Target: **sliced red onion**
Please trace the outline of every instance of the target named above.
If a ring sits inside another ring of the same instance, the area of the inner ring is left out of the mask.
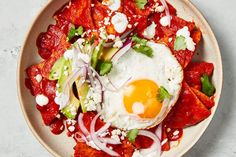
[[[123,40],[129,36],[133,31],[133,30],[133,29],[126,32],[120,36],[120,39]],[[104,44],[104,47],[112,47],[114,44],[114,40],[113,42],[109,42]],[[124,45],[125,45],[125,44],[124,43]]]
[[[111,123],[106,123],[104,126],[99,129],[96,133],[96,135],[99,135],[105,132],[106,130],[107,132],[107,130],[111,125]]]
[[[157,128],[155,132],[156,135],[159,139],[160,141],[162,137],[162,123],[160,123]]]
[[[121,144],[121,142],[119,141],[117,141],[111,138],[107,138],[105,137],[103,138],[98,138],[100,141],[104,143],[116,145]]]
[[[90,134],[86,127],[85,126],[83,120],[83,115],[85,114],[81,113],[80,113],[78,117],[78,123],[81,130],[84,135],[88,136]]]
[[[100,134],[104,133],[111,125],[111,123],[107,123],[97,131],[94,133],[98,136],[100,136]],[[86,138],[89,140],[91,140],[91,135],[88,135]]]
[[[91,85],[94,89],[95,85],[94,80],[93,71],[90,69],[93,69],[89,67],[87,68],[88,74],[88,75],[90,82]]]
[[[93,119],[90,126],[91,137],[95,145],[103,151],[108,154],[112,156],[120,156],[118,153],[112,150],[107,147],[106,148],[106,144],[101,142],[97,136],[96,137],[95,128],[96,122],[99,117],[100,116],[102,112],[101,112],[97,114]]]
[[[166,16],[170,18],[168,18],[169,20],[169,27],[171,23],[171,18],[169,8],[166,2],[166,0],[160,0],[160,1],[164,7],[165,9]]]
[[[123,40],[132,33],[134,29],[132,29],[128,31],[121,35],[120,39]]]
[[[153,143],[151,147],[146,149],[141,149],[140,152],[145,156],[153,152],[153,151],[157,151],[159,156],[160,154],[161,156],[161,143],[157,136],[153,133],[149,131],[141,130],[140,130],[138,134],[139,135],[145,136],[151,138],[153,141]]]
[[[114,54],[111,58],[111,59],[114,65],[115,64],[116,64],[120,57],[122,56],[127,52],[129,52],[127,51],[131,48],[132,44],[131,40],[129,40],[123,48],[122,48]]]

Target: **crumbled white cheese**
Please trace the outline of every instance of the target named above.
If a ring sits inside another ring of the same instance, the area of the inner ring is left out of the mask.
[[[70,132],[74,132],[75,131],[75,127],[73,126],[69,126],[68,129]]]
[[[48,104],[49,102],[49,101],[48,97],[44,96],[46,95],[40,94],[38,95],[37,95],[35,99],[36,99],[36,103],[40,106],[44,106]]]
[[[177,130],[173,132],[173,135],[176,136],[179,134],[179,131]]]
[[[143,114],[144,112],[144,105],[142,103],[136,102],[132,105],[132,109],[133,113],[138,115],[139,114]]]
[[[62,93],[58,93],[57,91],[56,96],[54,100],[55,103],[61,107],[59,108],[60,110],[64,108],[65,107],[66,107],[68,100],[69,102],[69,97],[66,95]]]
[[[123,46],[123,42],[121,41],[120,37],[116,37],[115,42],[113,46],[114,47],[121,48]]]
[[[116,36],[112,34],[110,34],[109,36],[108,34],[108,39],[115,40]]]
[[[186,26],[181,29],[177,31],[176,36],[181,36],[185,37],[185,41],[187,46],[187,49],[190,51],[194,51],[195,49],[195,45],[196,45],[190,35],[190,33],[187,26]]]
[[[166,138],[161,142],[161,146],[162,146],[168,142],[168,139]]]
[[[112,18],[111,21],[112,25],[113,23],[114,29],[117,31],[115,32],[122,33],[126,30],[128,24],[128,20],[126,15],[122,13],[117,12]]]
[[[36,81],[39,83],[42,81],[42,75],[38,74],[35,76]]]
[[[132,25],[130,24],[129,23],[127,27],[130,29],[132,28]]]
[[[99,29],[100,33],[99,35],[101,39],[107,40],[108,37],[105,27],[103,27]]]
[[[158,6],[155,8],[155,12],[163,12],[165,9],[165,7],[163,6]]]
[[[104,20],[104,25],[110,25],[110,18],[109,17],[105,17]]]
[[[106,0],[101,3],[108,6],[108,7],[111,11],[115,11],[119,9],[121,5],[121,0]]]
[[[172,17],[168,16],[163,16],[160,20],[160,24],[165,27],[169,25],[170,25],[171,18],[170,20],[170,18]]]
[[[111,138],[118,142],[120,142],[120,138],[119,135],[121,135],[121,130],[120,129],[116,129],[112,131],[111,134]]]
[[[154,23],[156,22],[152,22],[152,24],[145,29],[143,33],[143,36],[148,39],[152,39],[155,35],[156,26],[158,26]]]
[[[102,100],[100,92],[98,92],[102,89],[96,88],[98,89],[94,88],[90,88],[90,90],[89,90],[85,101],[84,102],[84,106],[86,107],[87,111],[96,111],[97,107],[97,105],[101,103]]]
[[[73,125],[73,127],[76,123],[76,121],[71,119],[67,119],[66,122],[68,125]]]

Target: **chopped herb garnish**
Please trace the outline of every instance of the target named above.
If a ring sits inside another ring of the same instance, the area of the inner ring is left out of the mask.
[[[147,4],[147,0],[136,0],[136,4],[139,9],[144,9],[145,5]]]
[[[132,47],[134,48],[133,49],[138,52],[143,54],[151,58],[152,56],[153,58],[153,51],[151,47],[147,46],[139,45],[141,46],[136,45]]]
[[[83,33],[83,27],[81,26],[79,26],[76,30],[75,26],[72,26],[68,34],[68,41],[69,41],[75,37],[76,36],[82,35]]]
[[[147,42],[149,42],[145,39],[140,38],[135,35],[131,38],[132,40],[135,44],[134,43],[133,48],[136,52],[141,53],[149,57],[153,57],[153,49],[147,45]]]
[[[171,97],[171,96],[167,90],[162,86],[159,88],[157,99],[158,98],[159,101],[162,102],[166,99],[170,99]]]
[[[174,44],[174,50],[178,51],[181,50],[186,50],[187,46],[186,42],[186,38],[183,36],[177,36],[175,41]]]
[[[202,92],[208,96],[210,97],[214,95],[215,91],[215,88],[213,84],[211,83],[209,78],[207,74],[203,74],[203,76],[201,78],[202,88]]]
[[[112,62],[110,61],[100,61],[98,65],[98,68],[97,68],[99,72],[100,75],[103,76],[109,73],[111,70],[113,66]]]
[[[127,137],[130,142],[133,143],[134,143],[137,136],[139,132],[139,130],[137,129],[132,129],[134,130],[130,130],[127,134]]]

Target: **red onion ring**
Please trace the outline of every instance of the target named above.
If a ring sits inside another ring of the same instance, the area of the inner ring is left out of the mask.
[[[121,56],[122,56],[131,48],[132,44],[131,40],[128,40],[125,45],[126,46],[124,46],[111,57],[111,59],[114,64],[118,61]]]
[[[150,148],[146,149],[142,149],[140,150],[145,157],[146,155],[152,153],[154,151],[158,151],[158,154],[161,155],[161,143],[157,136],[153,133],[149,131],[141,130],[140,130],[138,134],[139,135],[145,136],[151,138],[154,142]]]
[[[82,113],[80,113],[78,117],[78,123],[81,130],[84,135],[88,136],[90,134],[88,130],[87,129],[84,124],[83,119],[84,114]]]
[[[97,114],[93,119],[91,123],[90,129],[91,135],[91,137],[95,145],[103,151],[108,154],[112,156],[120,156],[118,153],[112,150],[107,147],[106,147],[105,143],[100,142],[100,141],[96,135],[95,131],[95,127],[97,119],[98,119],[102,112],[101,112]]]
[[[123,40],[127,37],[132,33],[134,29],[132,29],[126,32],[120,36],[120,39]],[[114,44],[114,40],[113,42],[109,42],[104,44],[104,47],[112,47]]]

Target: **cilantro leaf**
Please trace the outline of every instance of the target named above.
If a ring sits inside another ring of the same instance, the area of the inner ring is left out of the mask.
[[[202,88],[202,92],[208,96],[210,97],[214,95],[215,91],[215,88],[213,84],[211,83],[207,74],[203,74],[203,76],[201,78]]]
[[[149,42],[145,39],[142,39],[138,37],[135,35],[132,37],[131,36],[132,41],[136,44],[133,45],[133,49],[137,52],[141,53],[149,57],[153,57],[153,49],[151,47],[147,46],[147,42]]]
[[[187,46],[185,39],[185,37],[183,36],[177,36],[175,41],[174,44],[174,50],[178,51],[181,50],[186,50]]]
[[[139,130],[137,129],[132,129],[134,130],[130,130],[127,134],[128,140],[132,143],[134,143],[137,136],[139,132]]]
[[[148,41],[146,39],[142,39],[140,38],[136,35],[135,35],[131,37],[132,41],[139,44],[144,45],[146,45]]]
[[[143,54],[151,58],[153,57],[153,51],[151,47],[147,46],[140,45],[136,45],[133,47],[135,51]]]
[[[136,0],[136,4],[139,9],[144,9],[145,5],[147,4],[147,0]]]
[[[97,68],[99,72],[100,75],[103,76],[109,73],[111,70],[113,66],[112,62],[110,61],[100,61],[99,65],[98,63],[98,68]]]
[[[159,96],[157,96],[159,101],[162,102],[166,99],[170,99],[171,97],[171,96],[167,90],[162,86],[159,88],[158,95]]]
[[[82,35],[83,33],[83,27],[81,26],[76,29],[75,26],[72,26],[68,34],[68,38],[67,36],[68,40],[69,41],[75,37],[76,36]]]

